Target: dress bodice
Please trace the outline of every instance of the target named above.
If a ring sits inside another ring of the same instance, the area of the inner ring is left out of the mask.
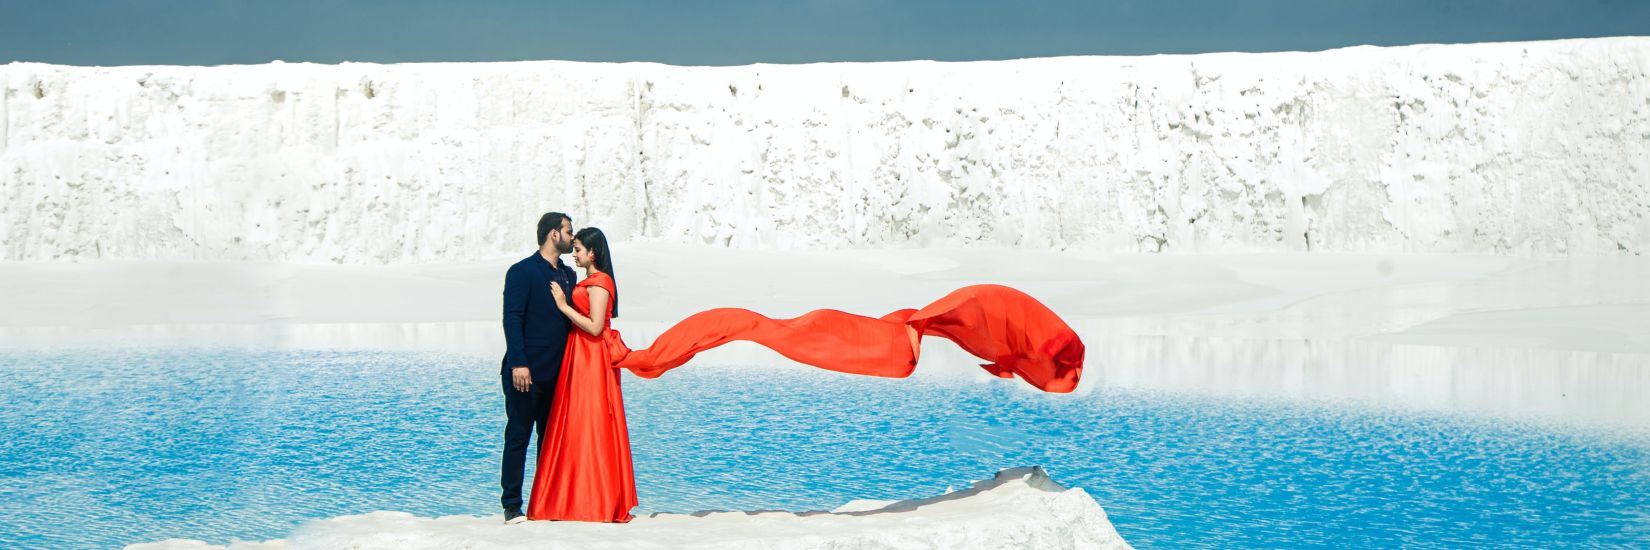
[[[608,291],[609,297],[609,310],[608,315],[604,322],[604,329],[611,324],[612,313],[615,306],[616,289],[612,278],[604,273],[596,273],[587,277],[576,285],[571,296],[572,306],[583,315],[590,316],[590,298],[589,291],[590,287],[599,287]]]

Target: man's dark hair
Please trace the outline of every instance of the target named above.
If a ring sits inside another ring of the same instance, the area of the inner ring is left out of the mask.
[[[542,247],[545,243],[550,232],[559,230],[563,220],[571,221],[571,218],[566,214],[558,212],[548,212],[543,215],[538,222],[537,231],[537,238],[538,244]]]

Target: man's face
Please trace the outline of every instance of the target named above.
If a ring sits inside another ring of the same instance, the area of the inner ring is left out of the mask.
[[[560,228],[551,232],[550,237],[556,248],[558,254],[566,254],[572,251],[573,234],[571,230],[571,222],[567,219],[563,219]]]

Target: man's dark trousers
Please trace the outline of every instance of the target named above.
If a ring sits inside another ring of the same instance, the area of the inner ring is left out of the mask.
[[[517,510],[523,506],[522,491],[527,448],[530,438],[536,442],[541,450],[555,388],[555,379],[545,380],[534,380],[528,392],[520,392],[515,389],[510,374],[504,374],[502,378],[507,420],[502,465],[501,484],[503,491],[500,504],[507,510]]]

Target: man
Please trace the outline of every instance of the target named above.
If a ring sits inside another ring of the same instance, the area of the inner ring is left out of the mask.
[[[557,211],[542,215],[537,227],[538,251],[511,266],[507,272],[503,294],[503,322],[507,351],[501,365],[501,372],[507,417],[501,475],[502,503],[506,524],[524,521],[522,492],[526,447],[534,432],[541,447],[571,323],[557,308],[549,284],[559,284],[563,292],[570,295],[576,282],[575,271],[559,257],[572,251],[571,217]]]

